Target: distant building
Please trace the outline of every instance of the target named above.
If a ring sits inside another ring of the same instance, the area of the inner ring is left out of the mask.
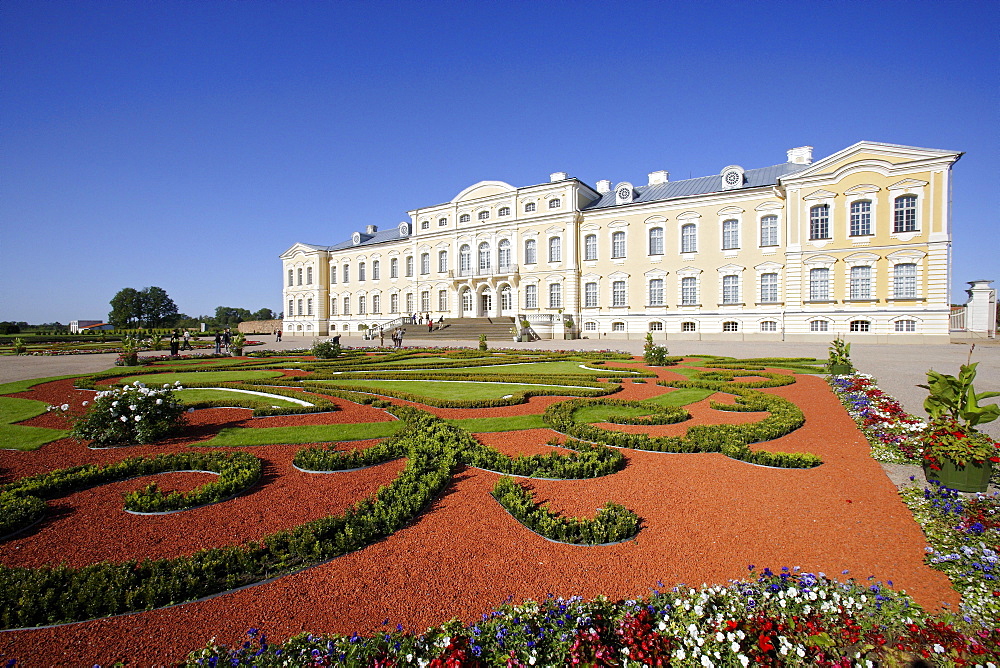
[[[537,332],[552,332],[556,338],[638,338],[650,331],[659,339],[828,341],[835,336],[895,343],[948,342],[951,228],[951,171],[961,152],[862,141],[814,162],[810,146],[788,150],[786,163],[750,169],[731,164],[713,175],[671,182],[667,171],[650,172],[648,185],[601,180],[594,187],[558,171],[547,182],[522,188],[496,181],[476,182],[445,203],[409,211],[409,220],[384,231],[371,224],[331,247],[297,243],[281,255],[286,334],[308,336],[358,331],[364,327],[401,324],[413,312],[439,318],[484,317],[527,320]]]
[[[114,329],[113,325],[108,324],[98,320],[75,320],[69,322],[69,329],[70,333],[85,333],[95,331],[109,331]]]

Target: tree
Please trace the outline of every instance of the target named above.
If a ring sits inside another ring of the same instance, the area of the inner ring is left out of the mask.
[[[252,314],[251,319],[254,320],[271,320],[275,319],[275,315],[271,309],[267,308],[262,308]]]
[[[143,321],[146,327],[159,327],[171,325],[177,319],[178,309],[175,303],[161,287],[152,286],[143,289],[141,293]]]
[[[253,316],[249,310],[242,308],[220,306],[216,308],[215,321],[218,326],[232,326],[244,321],[252,320]]]
[[[114,296],[110,302],[112,309],[108,316],[108,321],[117,329],[131,329],[136,328],[141,324],[143,310],[141,293],[133,288],[123,288]]]

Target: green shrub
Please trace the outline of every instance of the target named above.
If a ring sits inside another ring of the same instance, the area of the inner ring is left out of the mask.
[[[485,333],[480,333],[479,338],[478,351],[488,351],[487,341],[487,337]]]
[[[342,351],[339,343],[334,343],[330,340],[325,341],[318,341],[312,346],[311,351],[314,356],[319,359],[332,359],[338,357]]]
[[[91,440],[93,445],[102,446],[129,444],[147,444],[168,436],[183,425],[185,408],[173,395],[174,387],[166,386],[161,389],[150,389],[138,381],[133,384],[97,393],[86,415],[78,420],[71,431],[71,436],[81,440]]]

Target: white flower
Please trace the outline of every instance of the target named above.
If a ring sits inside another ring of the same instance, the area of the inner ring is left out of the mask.
[[[82,406],[86,406],[89,405],[90,402],[88,401],[83,401],[82,404]]]
[[[127,422],[127,417],[123,416],[122,415],[119,419],[123,422]]]
[[[748,667],[749,662],[749,658],[742,654],[741,653],[738,657],[741,664],[744,668]]]
[[[937,653],[943,653],[945,652],[945,648],[941,645],[936,643],[933,648],[934,652]]]
[[[740,647],[739,643],[735,642],[732,642],[731,646],[731,650],[735,653],[739,651]]]
[[[138,422],[142,420],[142,416],[140,415],[136,415],[135,417],[135,421]]]
[[[157,399],[156,401],[156,405],[162,405],[163,402],[162,399]]]
[[[722,642],[725,640],[725,636],[721,631],[716,633],[716,639],[718,642]]]

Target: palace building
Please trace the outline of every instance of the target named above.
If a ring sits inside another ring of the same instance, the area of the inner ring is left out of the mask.
[[[599,181],[593,186],[558,171],[547,182],[519,188],[500,181],[481,181],[461,191],[449,202],[408,211],[409,220],[384,230],[373,224],[332,246],[297,243],[281,255],[285,331],[288,335],[321,336],[399,324],[413,313],[426,320],[492,317],[519,329],[524,321],[541,338],[639,339],[651,331],[656,339],[829,341],[839,334],[849,339],[902,343],[948,341],[950,304],[951,169],[961,152],[862,141],[814,162],[811,146],[790,149],[785,163],[752,169],[730,164],[715,175],[672,181],[667,171],[650,172],[647,183]]]

